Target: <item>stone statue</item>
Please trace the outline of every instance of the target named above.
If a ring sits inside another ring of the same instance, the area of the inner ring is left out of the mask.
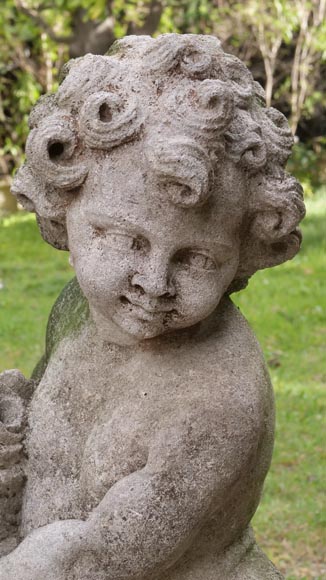
[[[247,323],[228,295],[245,287],[250,276],[258,270],[280,264],[296,255],[301,239],[297,226],[304,214],[301,186],[284,169],[293,141],[284,115],[264,105],[264,92],[236,57],[224,53],[216,37],[168,34],[155,38],[130,36],[116,43],[107,56],[87,55],[67,63],[58,93],[40,99],[30,116],[30,133],[26,147],[27,161],[15,178],[13,192],[26,209],[35,213],[44,240],[62,250],[69,250],[76,277],[62,292],[49,318],[46,352],[29,381],[17,371],[6,371],[1,377],[1,542],[0,579],[5,580],[272,580],[282,577],[256,544],[250,525],[271,460],[274,418],[272,389],[260,349]]]

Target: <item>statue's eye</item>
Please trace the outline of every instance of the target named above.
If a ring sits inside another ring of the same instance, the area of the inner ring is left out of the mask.
[[[195,252],[189,252],[187,259],[187,264],[188,262],[189,266],[197,269],[206,270],[215,270],[216,268],[214,261],[208,256],[204,254]]]
[[[101,240],[101,244],[111,248],[122,250],[131,249],[133,248],[134,238],[130,235],[118,232],[113,232],[101,227],[93,227],[93,231],[96,239]]]
[[[179,265],[191,269],[201,271],[216,271],[216,265],[213,259],[206,254],[198,251],[186,249],[178,252],[175,257],[175,262]]]
[[[113,232],[108,232],[106,237],[109,246],[121,250],[129,250],[133,248],[133,242],[134,238],[131,236],[126,234]]]
[[[96,238],[101,241],[102,247],[104,243],[106,247],[121,250],[131,250],[135,252],[144,252],[150,250],[150,244],[147,239],[140,235],[135,235],[126,231],[118,229],[93,226],[93,232]]]

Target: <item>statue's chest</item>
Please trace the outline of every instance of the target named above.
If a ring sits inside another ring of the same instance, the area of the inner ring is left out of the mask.
[[[118,480],[145,465],[147,459],[148,441],[157,421],[156,414],[145,401],[121,401],[118,407],[112,402],[102,401],[102,405],[93,403],[88,408],[79,400],[78,405],[66,404],[61,399],[58,404],[44,397],[41,405],[34,407],[31,423],[31,431],[28,440],[29,466],[29,477],[41,487],[48,489],[52,496],[61,495],[61,502],[65,501],[67,488],[74,493],[82,511],[87,511],[98,504],[110,487]]]
[[[124,457],[130,455],[135,456],[138,446],[143,449],[163,412],[172,405],[177,389],[181,392],[180,378],[179,373],[171,370],[158,361],[149,361],[140,356],[129,360],[112,362],[99,368],[96,364],[82,361],[71,369],[66,365],[64,374],[56,374],[55,367],[49,370],[39,386],[32,402],[29,418],[30,432],[28,443],[30,455],[47,463],[47,473],[60,471],[75,477],[79,476],[86,460],[92,454],[99,465],[99,458],[104,455],[111,458],[112,464],[116,464],[115,454],[122,461]],[[43,466],[38,465],[39,472],[44,472]]]
[[[160,365],[151,368],[136,361],[108,365],[107,373],[82,361],[75,368],[74,373],[66,366],[65,376],[57,374],[50,368],[37,390],[30,409],[30,432],[27,443],[29,459],[28,466],[28,482],[26,487],[23,526],[24,533],[63,516],[72,518],[85,517],[93,507],[99,503],[105,494],[116,481],[141,468],[146,464],[149,444],[163,414],[168,412],[171,394],[165,384],[173,384],[173,377],[161,372]]]

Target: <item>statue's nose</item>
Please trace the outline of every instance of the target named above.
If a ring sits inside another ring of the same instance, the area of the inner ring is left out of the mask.
[[[141,289],[146,295],[153,297],[173,297],[175,294],[175,287],[172,278],[168,259],[163,259],[157,256],[155,256],[143,265],[133,276],[131,280],[132,285]]]

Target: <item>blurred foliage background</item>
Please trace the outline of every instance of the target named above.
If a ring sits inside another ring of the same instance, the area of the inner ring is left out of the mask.
[[[326,195],[326,138],[326,0],[130,0],[0,0],[0,208],[7,209],[7,217],[0,218],[0,369],[18,367],[28,375],[42,352],[47,318],[50,308],[63,286],[73,275],[65,252],[58,252],[41,241],[33,215],[15,212],[16,202],[9,192],[11,176],[24,159],[24,147],[27,134],[27,119],[31,108],[42,93],[56,91],[60,68],[70,58],[76,58],[86,53],[105,54],[114,40],[126,34],[157,34],[166,32],[207,33],[219,36],[224,49],[245,61],[256,79],[266,90],[267,103],[279,109],[288,117],[296,142],[289,168],[303,183],[308,204],[308,216],[303,225],[304,240],[302,251],[294,260],[275,269],[258,272],[246,291],[234,297],[253,327],[262,345],[276,391],[277,417],[276,445],[272,468],[267,479],[262,505],[253,522],[261,545],[285,574],[287,579],[321,580],[326,578],[325,545],[325,430],[323,420],[325,413],[325,350]]]

